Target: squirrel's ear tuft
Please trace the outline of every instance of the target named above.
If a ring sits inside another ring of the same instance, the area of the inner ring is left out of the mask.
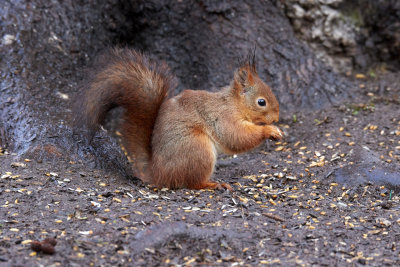
[[[240,93],[245,93],[247,88],[251,87],[254,83],[254,77],[252,71],[249,66],[244,66],[237,70],[234,75],[234,89]]]
[[[242,58],[238,60],[239,69],[235,72],[234,79],[234,88],[240,92],[241,93],[245,93],[247,88],[251,88],[254,83],[254,78],[257,74],[256,67],[255,52],[255,48],[251,50],[250,50],[247,56]]]
[[[247,55],[238,59],[238,65],[239,69],[243,69],[244,68],[248,69],[251,73],[256,74],[257,74],[256,67],[256,55],[255,50],[256,52],[256,47],[253,48],[255,49],[251,49],[249,50]]]

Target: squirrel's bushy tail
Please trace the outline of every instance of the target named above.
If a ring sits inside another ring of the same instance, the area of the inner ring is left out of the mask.
[[[113,108],[120,106],[124,108],[124,121],[122,127],[122,139],[125,147],[136,166],[141,173],[145,172],[147,165],[150,161],[151,157],[151,138],[154,125],[161,105],[168,97],[170,91],[174,89],[175,85],[175,77],[170,74],[169,67],[164,63],[156,63],[140,53],[130,49],[124,48],[111,49],[100,57],[95,64],[90,78],[83,91],[81,96],[78,100],[79,104],[76,121],[77,125],[87,125],[93,136],[95,131],[104,120],[108,111]]]

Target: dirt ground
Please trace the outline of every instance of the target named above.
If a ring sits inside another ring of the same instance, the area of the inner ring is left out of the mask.
[[[2,151],[0,158],[0,266],[168,266],[172,265],[213,266],[297,265],[304,266],[391,266],[400,264],[400,108],[398,75],[391,75],[382,83],[369,81],[358,75],[359,95],[345,104],[315,112],[285,115],[279,124],[288,136],[281,142],[269,141],[253,152],[233,157],[220,156],[214,180],[229,182],[234,188],[234,192],[227,191],[154,189],[135,179],[128,179],[111,170],[88,168],[84,163],[63,161],[39,162],[34,158],[18,158],[10,151]],[[35,240],[41,241],[52,236],[58,241],[53,255],[33,251],[30,244]]]

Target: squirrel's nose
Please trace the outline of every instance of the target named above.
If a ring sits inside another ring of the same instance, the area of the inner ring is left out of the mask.
[[[279,110],[278,112],[273,114],[272,119],[273,122],[278,122],[279,120]]]

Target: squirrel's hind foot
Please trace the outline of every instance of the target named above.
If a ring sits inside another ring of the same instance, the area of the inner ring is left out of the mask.
[[[208,182],[205,182],[205,183],[198,185],[197,185],[191,189],[211,189],[215,190],[216,189],[221,190],[225,189],[231,191],[232,193],[233,189],[228,183],[209,182]]]

